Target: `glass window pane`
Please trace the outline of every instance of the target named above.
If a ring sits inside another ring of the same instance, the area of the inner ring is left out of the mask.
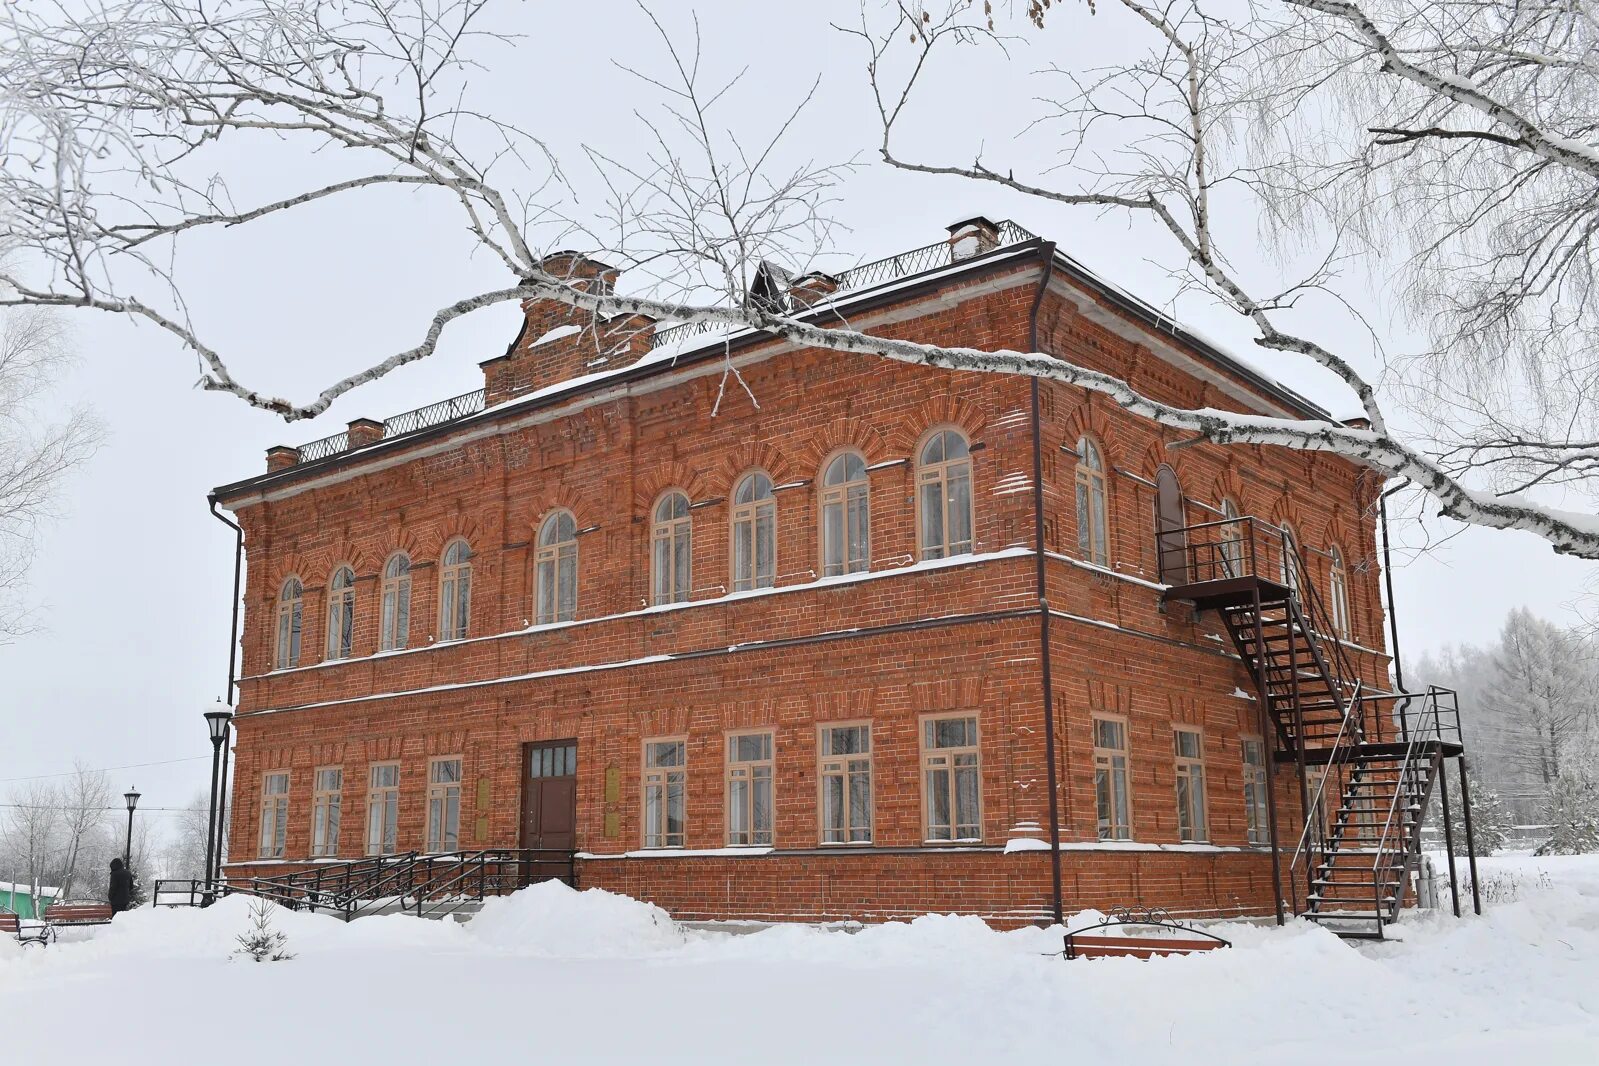
[[[963,464],[950,470],[949,481],[948,549],[952,555],[971,551],[973,546],[971,497],[970,492],[970,467]]]
[[[943,558],[945,553],[943,502],[943,487],[938,479],[922,481],[920,488],[921,545],[923,558],[934,559]]]

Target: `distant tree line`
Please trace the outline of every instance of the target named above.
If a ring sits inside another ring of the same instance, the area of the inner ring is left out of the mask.
[[[128,846],[126,816],[122,796],[112,788],[104,772],[86,769],[81,763],[72,773],[58,778],[44,778],[20,783],[0,796],[0,880],[15,883],[37,897],[42,894],[61,899],[105,899],[111,858],[121,857]],[[158,877],[197,878],[203,874],[207,808],[204,795],[197,798],[170,818],[154,819],[151,812],[134,819],[130,863],[136,882],[135,902],[142,901]]]
[[[1561,853],[1599,852],[1599,641],[1587,630],[1558,626],[1520,607],[1510,613],[1496,642],[1486,646],[1453,645],[1418,659],[1407,668],[1407,688],[1434,683],[1458,690],[1480,852],[1492,850],[1482,844],[1500,842],[1511,824],[1546,826],[1544,850]]]

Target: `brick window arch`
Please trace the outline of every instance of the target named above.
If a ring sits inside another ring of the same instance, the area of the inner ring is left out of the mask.
[[[762,471],[754,471],[743,477],[735,488],[731,518],[732,586],[734,592],[771,587],[775,584],[776,559],[776,502],[770,477]]]
[[[970,449],[966,438],[957,430],[945,429],[930,434],[920,449],[916,471],[918,518],[918,547],[921,559],[940,559],[972,552],[974,547]]]
[[[1105,465],[1101,448],[1093,438],[1085,435],[1078,439],[1076,447],[1078,460],[1075,471],[1076,509],[1079,554],[1083,559],[1101,566],[1109,566],[1108,553],[1107,503]]]
[[[541,624],[575,620],[577,590],[578,556],[575,519],[571,512],[563,509],[555,512],[546,518],[540,529],[536,557],[536,623]]]
[[[411,597],[411,561],[405,553],[399,552],[390,556],[385,565],[381,592],[380,613],[380,651],[403,650],[408,644]]]
[[[458,538],[448,543],[441,559],[440,576],[440,598],[439,639],[445,641],[463,639],[468,635],[470,617],[472,554],[468,541]]]
[[[679,490],[670,490],[656,503],[652,516],[652,602],[658,604],[685,602],[690,598],[692,532],[688,495]]]
[[[819,534],[823,577],[868,571],[870,567],[870,519],[869,486],[864,457],[852,449],[836,455],[826,465],[822,479],[820,526]]]
[[[297,576],[290,576],[281,586],[277,612],[276,665],[278,669],[288,669],[298,665],[300,655],[303,624],[303,585]]]
[[[349,565],[343,565],[335,569],[328,583],[326,657],[331,660],[348,658],[352,654],[355,605],[355,572]]]

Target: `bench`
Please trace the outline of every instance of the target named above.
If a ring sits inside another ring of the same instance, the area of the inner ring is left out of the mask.
[[[45,923],[53,927],[66,927],[109,924],[112,920],[114,913],[110,903],[88,900],[55,902],[46,907],[43,916]]]
[[[14,936],[21,944],[43,943],[47,942],[49,935],[48,927],[42,922],[32,919],[26,920],[16,913],[4,912],[0,914],[0,934]]]
[[[1120,957],[1144,959],[1175,955],[1184,955],[1231,947],[1230,942],[1216,935],[1172,921],[1164,912],[1119,910],[1106,921],[1065,934],[1064,954],[1065,959]],[[1130,927],[1155,930],[1154,935],[1131,936],[1100,934],[1097,930],[1126,929]]]

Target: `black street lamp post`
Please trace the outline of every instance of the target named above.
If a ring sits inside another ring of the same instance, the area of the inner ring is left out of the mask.
[[[135,785],[124,795],[128,813],[128,825],[124,858],[124,865],[131,875],[131,840],[133,828],[133,817],[140,795]]]
[[[221,760],[232,714],[219,703],[217,709],[206,712],[205,717],[213,750],[213,760],[205,867],[205,879],[203,899],[207,906],[213,899],[213,887],[215,879],[220,872],[217,845],[220,799],[218,786],[225,787],[224,783],[219,782]]]

